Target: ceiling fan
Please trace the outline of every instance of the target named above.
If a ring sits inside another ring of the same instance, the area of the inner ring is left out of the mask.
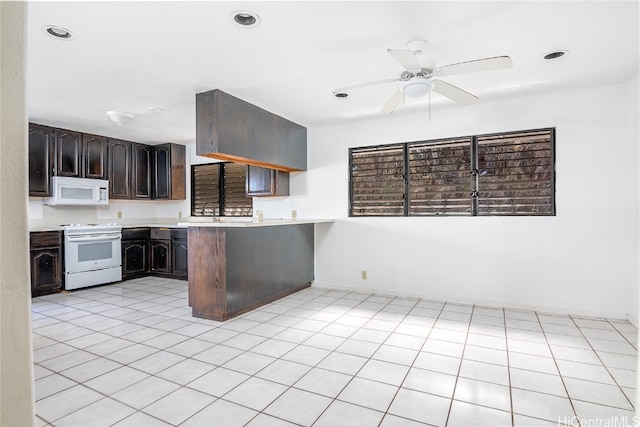
[[[437,67],[434,60],[424,60],[419,62],[417,56],[421,54],[427,43],[423,39],[407,43],[407,49],[387,49],[388,53],[401,64],[404,70],[399,77],[360,84],[333,90],[334,96],[343,98],[348,96],[348,92],[352,90],[375,85],[396,82],[404,82],[403,86],[395,92],[383,107],[380,113],[387,114],[391,113],[404,102],[405,97],[418,98],[429,94],[432,90],[462,105],[469,105],[477,101],[478,97],[449,83],[435,78],[467,73],[512,68],[512,62],[509,56],[500,56],[474,60]]]

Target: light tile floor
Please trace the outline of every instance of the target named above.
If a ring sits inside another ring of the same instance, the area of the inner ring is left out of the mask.
[[[149,277],[105,286],[34,298],[32,307],[37,425],[74,426],[379,426],[574,425],[592,420],[610,423],[589,425],[624,425],[633,421],[638,330],[627,321],[559,315],[438,302],[419,299],[310,288],[224,323],[190,317],[186,282]]]

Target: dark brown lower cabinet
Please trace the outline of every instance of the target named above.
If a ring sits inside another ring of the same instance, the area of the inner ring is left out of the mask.
[[[150,230],[150,272],[153,274],[157,274],[167,276],[171,274],[171,254],[170,250],[171,240],[171,229],[162,227],[152,227]]]
[[[150,233],[148,228],[124,228],[122,231],[122,272],[123,280],[144,276],[148,274],[149,270],[149,235]]]
[[[150,244],[151,264],[151,272],[167,275],[171,273],[171,263],[170,248],[171,240],[165,240],[160,241],[156,240],[151,240]]]
[[[30,233],[30,254],[31,288],[32,296],[37,296],[60,292],[63,286],[63,277],[62,272],[63,268],[62,235],[62,231],[49,231],[45,232],[34,232]]]
[[[187,229],[159,227],[139,227],[137,228],[123,228],[122,235],[122,258],[123,280],[151,275],[187,280],[188,274],[188,250]]]
[[[173,277],[186,279],[188,276],[188,248],[187,229],[172,229],[171,252],[171,273]]]

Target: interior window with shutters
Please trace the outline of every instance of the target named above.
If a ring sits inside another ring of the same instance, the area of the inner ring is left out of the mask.
[[[500,135],[481,136],[477,138],[478,166],[478,215],[554,215],[554,165],[553,132],[548,129],[544,130]]]
[[[246,166],[242,164],[230,163],[224,163],[223,196],[223,216],[253,216],[252,198],[246,196]]]
[[[551,216],[555,214],[555,128],[493,134],[350,149],[350,216],[479,216],[500,215]]]
[[[350,179],[351,203],[350,212],[352,216],[404,216],[404,192],[405,188],[404,177],[404,145],[399,145],[350,149]]]
[[[232,163],[211,163],[213,164],[192,165],[192,178],[191,187],[192,191],[191,204],[191,216],[253,216],[252,198],[245,195],[245,188],[246,166]]]
[[[470,137],[440,141],[413,143],[409,144],[409,215],[415,216],[438,215],[469,215],[471,211],[470,188],[470,163],[471,141]]]

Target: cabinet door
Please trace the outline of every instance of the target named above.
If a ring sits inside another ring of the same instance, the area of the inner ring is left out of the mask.
[[[139,199],[151,199],[151,175],[152,169],[151,164],[151,147],[143,144],[132,143],[132,152],[133,162],[132,175],[133,187],[132,198]]]
[[[246,195],[259,197],[264,196],[289,196],[289,173],[255,166],[247,166],[246,175]]]
[[[80,161],[81,153],[81,133],[62,129],[55,129],[56,161],[55,175],[61,176],[80,177],[81,171],[81,165]]]
[[[154,179],[154,199],[171,199],[171,164],[170,147],[167,145],[163,145],[154,147],[154,164],[155,168]]]
[[[172,240],[171,250],[172,254],[172,275],[177,278],[187,278],[188,274],[188,240]]]
[[[107,179],[107,137],[85,134],[84,134],[82,136],[82,148],[83,170],[82,176],[87,178],[100,179]]]
[[[108,171],[110,191],[110,198],[119,199],[131,199],[130,175],[131,171],[131,142],[114,139],[109,139],[108,148]]]
[[[62,281],[61,248],[50,248],[48,249],[42,249],[32,250],[30,254],[31,280],[31,284],[32,296],[38,296],[58,291],[61,289]]]
[[[52,128],[35,124],[29,124],[29,196],[47,197],[51,196],[50,185],[50,178],[52,173],[54,140],[54,132]]]
[[[174,200],[186,200],[186,150],[185,146],[176,144],[170,144],[171,156],[171,174],[170,172],[171,183],[170,187],[171,193],[170,199]]]
[[[148,271],[148,251],[149,243],[145,240],[136,240],[132,241],[122,241],[122,271],[123,279],[127,279],[136,276],[142,275]]]
[[[170,247],[170,241],[152,241],[150,242],[151,268],[152,273],[160,273],[171,274],[171,267],[170,260],[171,262]]]
[[[170,143],[153,147],[153,199],[184,200],[186,197],[186,155],[185,147],[177,144]]]

